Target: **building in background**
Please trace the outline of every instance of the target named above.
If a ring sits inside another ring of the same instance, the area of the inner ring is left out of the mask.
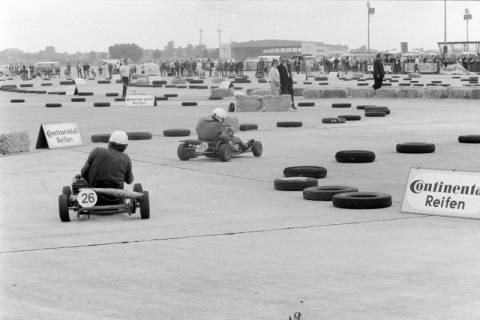
[[[332,45],[321,42],[312,42],[289,40],[268,39],[266,40],[257,40],[245,42],[233,42],[229,44],[222,44],[220,51],[220,59],[243,59],[254,58],[260,56],[286,56],[288,57],[299,56],[307,54],[317,57],[342,55],[348,52],[348,46],[344,45]]]

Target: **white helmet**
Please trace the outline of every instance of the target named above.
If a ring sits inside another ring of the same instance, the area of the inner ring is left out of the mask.
[[[222,108],[215,108],[212,113],[212,117],[213,117],[219,121],[223,121],[227,115],[226,111]]]
[[[124,131],[120,130],[116,130],[118,131],[114,131],[110,136],[109,141],[110,143],[114,143],[120,145],[128,145],[128,138],[127,134]]]

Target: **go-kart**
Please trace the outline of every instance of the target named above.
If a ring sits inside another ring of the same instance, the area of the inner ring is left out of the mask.
[[[113,188],[106,184],[101,187],[90,187],[86,180],[77,175],[74,180],[71,186],[64,186],[61,195],[59,195],[59,215],[62,222],[66,222],[70,221],[69,209],[75,211],[78,219],[82,215],[86,215],[89,219],[91,214],[106,214],[127,213],[130,215],[135,214],[136,209],[139,208],[141,219],[148,219],[150,215],[149,200],[149,195],[148,191],[144,191],[142,185],[139,183],[134,184],[133,191]]]
[[[227,162],[231,160],[232,156],[234,156],[245,153],[252,153],[256,157],[260,157],[263,151],[263,147],[260,141],[253,142],[253,144],[246,149],[242,149],[238,144],[234,144],[229,141],[208,141],[188,139],[189,140],[181,140],[181,144],[177,147],[177,154],[180,160],[184,161],[201,156],[205,156],[211,158],[218,158],[222,161]]]

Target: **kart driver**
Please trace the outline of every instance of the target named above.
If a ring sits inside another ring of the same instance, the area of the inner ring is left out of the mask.
[[[124,152],[128,144],[128,135],[123,131],[119,130],[113,132],[110,136],[107,149],[99,147],[95,148],[90,154],[85,164],[81,170],[81,175],[88,183],[90,187],[105,188],[112,188],[123,189],[123,183],[131,184],[133,181],[132,166],[130,158]]]
[[[244,151],[251,147],[255,141],[252,139],[245,143],[239,138],[234,136],[235,128],[230,124],[225,122],[225,118],[228,116],[225,110],[221,108],[217,108],[212,111],[212,115],[209,117],[205,117],[200,119],[197,125],[196,130],[199,140],[214,141],[218,141],[220,140],[226,142],[231,141],[232,145],[237,145]]]

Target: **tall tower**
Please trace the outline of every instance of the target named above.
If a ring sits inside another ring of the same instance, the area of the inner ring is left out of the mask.
[[[203,29],[199,29],[198,32],[199,30],[199,45],[202,45],[203,41],[202,42],[202,37]]]
[[[220,51],[221,43],[221,35],[222,29],[218,28],[217,30],[218,34],[218,43],[219,49]]]

